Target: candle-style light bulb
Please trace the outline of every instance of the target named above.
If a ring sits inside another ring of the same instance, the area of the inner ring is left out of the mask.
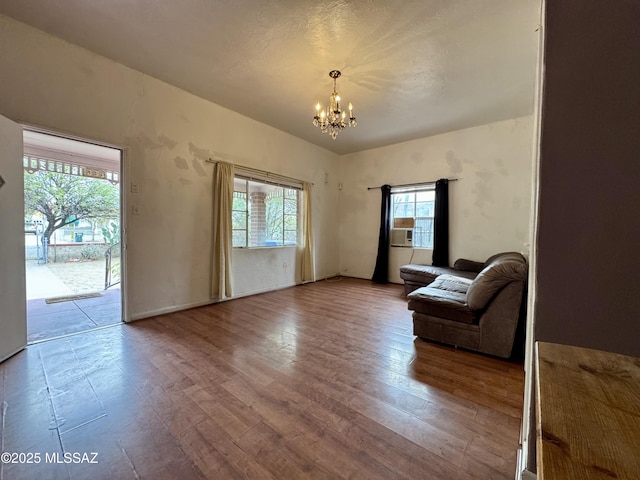
[[[352,103],[349,103],[349,106],[350,116],[353,116],[352,113],[353,108]]]
[[[321,106],[319,102],[318,101],[315,107],[316,110],[316,114],[318,114],[321,109]]]

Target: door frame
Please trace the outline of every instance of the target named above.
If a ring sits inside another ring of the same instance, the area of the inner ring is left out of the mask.
[[[0,362],[3,362],[24,349],[27,344],[27,329],[24,232],[24,210],[22,206],[24,201],[23,169],[20,163],[23,155],[23,126],[11,119],[0,115],[0,134],[2,142],[0,169],[3,176],[0,194],[0,200],[11,206],[0,209],[0,215],[3,225],[0,249],[0,300],[3,312],[0,316],[0,323],[2,327],[2,335],[0,339]]]
[[[100,146],[120,150],[120,226],[121,230],[120,249],[120,258],[121,310],[121,320],[126,323],[130,322],[128,303],[128,277],[127,273],[128,269],[127,253],[128,233],[127,209],[128,201],[127,194],[128,190],[125,186],[129,177],[129,165],[127,159],[127,147],[99,140],[90,139],[66,132],[59,131],[26,123],[20,123],[23,129],[35,132],[59,137]]]

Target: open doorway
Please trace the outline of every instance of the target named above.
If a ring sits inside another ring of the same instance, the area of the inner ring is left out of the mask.
[[[120,323],[122,319],[121,270],[121,187],[122,151],[118,149],[25,129],[23,137],[24,144],[25,258],[27,301],[27,341],[31,343]]]

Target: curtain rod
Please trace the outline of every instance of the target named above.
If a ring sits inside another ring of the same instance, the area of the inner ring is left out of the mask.
[[[428,185],[436,184],[437,181],[430,181],[428,182],[423,182],[407,184],[395,185],[391,185],[392,188],[407,187],[415,186]],[[382,188],[382,186],[378,186],[380,187],[368,187],[368,190],[372,190]],[[446,179],[450,182],[457,181],[457,177],[452,179]]]
[[[250,167],[240,166],[242,165],[233,164],[235,168],[237,168],[248,173],[252,172],[257,174],[262,175],[276,179],[293,182],[299,183],[303,183],[303,180],[278,174]],[[206,163],[217,164],[219,160],[215,160],[211,158],[207,158]],[[316,184],[310,182],[312,186]]]

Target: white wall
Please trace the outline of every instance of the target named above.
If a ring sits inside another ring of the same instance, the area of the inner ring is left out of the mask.
[[[531,167],[532,118],[528,116],[365,151],[341,157],[340,181],[344,184],[340,196],[340,272],[348,276],[371,278],[375,265],[379,228],[381,190],[367,190],[368,186],[393,185],[436,180],[443,177],[460,179],[449,184],[450,202],[450,262],[460,257],[482,260],[499,251],[524,251],[529,238]],[[390,256],[390,281],[400,282],[398,267],[410,262],[412,249],[391,247]],[[432,250],[415,249],[412,262],[431,264]]]
[[[339,273],[370,279],[375,261],[379,223],[380,190],[367,191],[367,187],[456,177],[461,180],[451,183],[451,261],[460,256],[481,260],[498,251],[523,249],[528,236],[529,213],[531,118],[526,117],[444,134],[340,157],[320,148],[8,18],[0,16],[0,113],[14,120],[125,147],[128,179],[140,185],[137,195],[125,188],[128,207],[137,206],[141,215],[126,214],[128,225],[129,313],[134,318],[209,301],[209,257],[212,166],[204,161],[210,157],[314,182],[314,226],[316,233],[316,270],[318,279]],[[294,248],[234,251],[235,296],[240,296],[295,284],[299,279]],[[408,261],[412,251],[393,247],[391,258],[392,281],[400,281],[397,268]],[[430,263],[432,251],[416,250],[413,262]]]
[[[127,205],[139,207],[140,216],[133,216],[126,212],[128,227],[128,275],[129,313],[134,318],[209,301],[212,164],[204,163],[207,158],[219,159],[313,182],[314,227],[316,232],[316,271],[318,277],[335,274],[338,269],[337,211],[338,207],[337,181],[338,163],[336,155],[278,130],[252,120],[131,69],[5,17],[0,17],[0,113],[13,120],[125,147],[128,179],[139,184],[139,194],[127,193]],[[235,251],[236,296],[294,284],[296,280],[294,248]],[[324,184],[325,172],[329,174],[329,184]],[[183,72],[195,76],[199,72]]]

